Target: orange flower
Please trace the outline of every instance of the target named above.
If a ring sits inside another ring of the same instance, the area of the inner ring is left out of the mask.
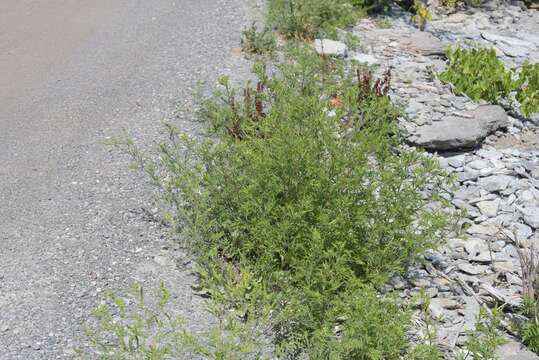
[[[336,108],[340,108],[344,105],[342,100],[339,96],[335,96],[330,99],[330,104],[331,108],[336,109]]]

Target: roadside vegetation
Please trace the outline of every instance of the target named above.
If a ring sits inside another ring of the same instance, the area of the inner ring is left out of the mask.
[[[405,303],[396,296],[379,290],[394,275],[402,272],[428,249],[435,248],[453,228],[457,217],[443,210],[449,207],[446,193],[452,186],[451,179],[427,153],[404,146],[396,123],[401,111],[387,96],[392,76],[388,70],[380,79],[341,60],[321,56],[295,40],[335,35],[336,28],[353,24],[361,16],[384,7],[386,2],[373,0],[269,0],[269,23],[291,42],[284,52],[284,60],[270,67],[260,61],[252,69],[257,79],[235,88],[228,77],[221,77],[215,94],[204,101],[199,117],[208,130],[204,140],[191,138],[169,124],[167,141],[160,144],[158,162],[146,161],[130,141],[125,144],[160,191],[167,208],[165,219],[197,260],[201,290],[210,298],[209,309],[216,319],[204,333],[191,333],[169,307],[170,295],[162,283],[153,306],[145,300],[142,288],[137,285],[130,302],[111,293],[97,309],[95,324],[87,331],[96,357],[103,359],[284,359],[435,360],[445,358],[436,341],[436,328],[429,314],[428,298],[423,293],[415,303]],[[498,62],[493,51],[456,49],[448,49],[449,69],[439,77],[474,99],[497,101],[515,91],[523,113],[537,111],[537,65],[525,65],[517,76]],[[489,312],[482,310],[460,359],[493,359],[495,349],[502,344],[500,311]],[[254,24],[242,33],[242,48],[246,54],[267,55],[277,51],[276,36],[266,28],[259,32]],[[410,342],[414,315],[420,314],[426,327],[419,342]],[[538,340],[536,321],[521,330],[530,345]],[[418,26],[424,27],[430,15],[416,2]]]
[[[241,42],[242,50],[245,54],[250,55],[272,55],[276,51],[277,45],[277,39],[273,31],[267,27],[262,29],[263,30],[258,30],[255,22],[252,25],[244,29],[242,33]]]

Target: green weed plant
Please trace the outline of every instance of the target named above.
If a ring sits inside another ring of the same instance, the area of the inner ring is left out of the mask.
[[[440,74],[440,80],[453,84],[458,93],[466,94],[467,96],[476,101],[482,99],[495,103],[501,98],[506,98],[514,87],[513,74],[497,57],[494,49],[476,48],[464,49],[458,44],[453,48],[448,48],[447,52],[448,64],[448,68],[444,72]]]
[[[387,1],[383,0],[268,0],[269,22],[276,27],[278,31],[288,38],[302,39],[307,40],[312,39],[318,36],[331,37],[336,37],[336,28],[342,28],[353,24],[360,18],[365,16],[368,12],[380,10],[387,6]]]
[[[521,104],[520,110],[524,116],[528,116],[534,113],[539,113],[539,63],[531,64],[525,63],[520,71],[516,85],[516,98]]]
[[[510,94],[514,92],[516,98],[520,104],[519,110],[527,118],[533,113],[539,112],[539,64],[533,64],[525,63],[519,71],[508,69],[497,57],[494,49],[476,48],[463,49],[459,43],[456,47],[447,49],[448,66],[446,70],[439,75],[440,80],[453,85],[457,93],[464,94],[476,101],[483,100],[493,103],[503,102],[507,103],[511,102]]]
[[[401,147],[396,118],[401,114],[386,95],[390,84],[390,73],[376,80],[369,74],[347,72],[339,60],[322,58],[306,47],[290,50],[288,61],[280,65],[275,76],[268,76],[262,65],[255,68],[259,83],[240,90],[234,89],[226,77],[220,78],[221,90],[205,104],[201,117],[210,125],[210,139],[201,143],[171,131],[172,142],[161,145],[160,163],[148,169],[172,208],[173,224],[194,251],[211,283],[220,272],[205,270],[233,263],[238,272],[248,271],[252,280],[263,285],[275,305],[272,321],[276,344],[280,355],[293,357],[303,353],[314,359],[340,358],[392,359],[407,348],[405,332],[407,317],[393,300],[377,297],[375,289],[430,247],[436,246],[450,219],[442,210],[446,202],[441,195],[447,187],[446,177],[435,161],[419,151]],[[241,307],[242,299],[228,299],[231,307]]]
[[[269,28],[265,28],[259,31],[255,23],[252,24],[252,25],[244,29],[242,33],[241,44],[243,52],[247,54],[254,55],[270,55],[276,51],[277,45],[277,40],[274,34]]]

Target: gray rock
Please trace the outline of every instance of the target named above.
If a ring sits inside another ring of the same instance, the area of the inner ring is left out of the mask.
[[[419,278],[415,277],[411,279],[410,278],[409,281],[413,286],[420,288],[423,288],[427,287],[431,284],[431,280],[428,278]]]
[[[490,192],[497,192],[505,190],[508,186],[514,179],[513,177],[506,175],[493,175],[483,178],[479,179],[478,184],[480,187]]]
[[[480,310],[480,306],[478,302],[474,298],[470,296],[465,296],[467,297],[463,297],[465,303],[463,309],[459,310],[459,313],[464,316],[464,323],[462,331],[469,331],[474,330],[475,325],[477,320],[477,316]]]
[[[468,165],[469,166],[473,169],[476,170],[481,170],[489,167],[489,163],[487,161],[481,160],[478,159],[478,160],[471,161]]]
[[[444,56],[447,47],[447,43],[440,40],[431,34],[427,32],[420,32],[416,31],[410,35],[406,35],[406,38],[403,39],[403,42],[408,43],[408,47],[418,52],[423,55],[433,55]]]
[[[501,200],[498,199],[491,201],[486,201],[478,202],[476,205],[479,209],[481,213],[487,217],[491,218],[496,216],[500,205],[500,201]]]
[[[495,272],[510,273],[515,272],[515,266],[514,266],[512,261],[505,261],[501,262],[497,261],[493,263],[493,268]]]
[[[488,266],[484,265],[474,265],[466,262],[464,263],[460,263],[456,266],[460,271],[470,275],[477,275],[486,273],[488,269]]]
[[[496,350],[497,357],[501,360],[539,360],[539,356],[533,353],[526,349],[523,345],[512,339],[504,345],[503,345]]]
[[[506,279],[509,284],[519,285],[522,286],[522,280],[519,276],[512,274],[514,273],[506,272],[505,275]]]
[[[441,318],[446,314],[446,310],[452,310],[459,309],[463,306],[457,301],[452,299],[440,298],[434,298],[430,300],[429,309],[435,318]]]
[[[513,258],[518,258],[518,251],[516,247],[512,244],[507,244],[503,250],[504,253]]]
[[[458,250],[465,249],[467,244],[471,241],[469,240],[464,240],[462,239],[454,238],[446,241],[446,247],[449,249],[454,250]],[[481,239],[478,240],[482,241]]]
[[[357,53],[352,58],[352,59],[361,63],[366,63],[369,65],[378,65],[382,62],[379,59],[374,56],[369,54]]]
[[[473,238],[466,240],[454,239],[452,243],[455,246],[464,246],[464,251],[465,249],[467,253],[471,255],[476,255],[484,251],[488,251],[488,246],[486,241],[482,239]]]
[[[492,261],[491,255],[486,241],[482,239],[476,238],[472,238],[467,240],[464,244],[465,251],[468,255],[466,258],[467,260],[475,262],[488,263]]]
[[[314,44],[316,51],[321,55],[325,55],[341,57],[346,57],[347,53],[347,48],[346,44],[338,41],[327,39],[315,39]]]
[[[487,193],[487,194],[482,196],[478,198],[471,199],[469,202],[471,205],[476,204],[480,202],[489,201],[498,199],[498,198],[495,194]]]
[[[527,239],[531,236],[533,232],[531,228],[525,224],[515,223],[514,225],[514,229],[516,233],[516,236],[518,241],[522,241]]]
[[[465,162],[465,155],[455,155],[457,156],[448,157],[447,159],[447,163],[454,168],[459,168],[464,166]]]
[[[393,288],[397,290],[401,290],[405,288],[406,287],[406,283],[402,277],[397,275],[398,276],[394,276],[389,282],[389,283]]]
[[[530,190],[523,190],[525,191],[521,191],[518,197],[518,200],[520,204],[525,205],[529,205],[527,206],[533,205],[531,206],[535,205],[536,201],[536,199],[533,192]]]
[[[469,227],[466,231],[470,234],[478,234],[482,235],[493,236],[497,234],[499,230],[497,226],[490,224],[486,225],[480,224],[473,224],[473,225]]]
[[[505,36],[497,34],[490,32],[482,32],[481,35],[484,39],[492,42],[496,44],[503,44],[507,46],[528,49],[534,49],[537,47],[533,43],[510,36]]]
[[[452,115],[428,125],[418,127],[409,139],[410,143],[417,146],[432,150],[447,150],[473,147],[478,145],[485,137],[501,128],[507,127],[509,123],[508,118],[503,108],[497,105],[486,105],[478,107],[476,110],[465,112],[466,117],[461,117]]]
[[[495,149],[491,148],[489,149],[480,149],[475,153],[479,156],[485,159],[492,160],[498,160],[502,158],[503,154]]]
[[[539,207],[526,207],[528,208],[521,209],[522,217],[523,215],[523,220],[534,229],[538,229],[539,227]]]
[[[413,115],[417,113],[425,107],[424,105],[413,99],[411,100],[410,100],[408,105],[406,109],[406,112],[411,115]]]
[[[486,301],[488,302],[488,297],[490,297],[499,303],[505,303],[511,306],[518,306],[522,303],[522,299],[517,294],[518,290],[516,288],[504,289],[500,289],[493,286],[485,282],[481,282],[480,288],[484,291],[482,296],[484,299],[486,294],[487,296]]]
[[[530,52],[529,50],[523,47],[515,46],[509,46],[502,43],[500,43],[495,46],[500,50],[506,55],[510,57],[526,57]]]
[[[468,170],[457,174],[457,179],[459,182],[463,182],[472,180],[476,180],[480,175],[480,172],[475,170]]]
[[[501,252],[505,245],[505,241],[501,240],[499,240],[491,243],[491,250],[495,252]]]
[[[455,192],[454,196],[456,199],[467,200],[474,198],[480,195],[480,188],[476,186],[470,186],[466,187],[461,187]]]
[[[470,207],[467,201],[466,201],[462,199],[455,198],[450,202],[458,209],[469,209]]]

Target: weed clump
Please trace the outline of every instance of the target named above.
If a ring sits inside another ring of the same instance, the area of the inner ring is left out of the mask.
[[[210,125],[212,137],[201,145],[191,139],[171,134],[173,141],[162,145],[160,163],[148,169],[171,206],[173,223],[198,257],[205,285],[214,299],[223,299],[219,269],[232,265],[238,274],[245,273],[265,290],[264,303],[274,304],[271,319],[274,338],[279,354],[292,357],[306,354],[313,359],[339,358],[346,359],[393,359],[407,348],[406,333],[408,315],[396,301],[376,295],[376,288],[430,247],[437,245],[450,219],[442,210],[446,202],[442,196],[448,179],[432,159],[417,150],[401,147],[396,122],[400,113],[387,96],[391,75],[378,79],[369,74],[347,70],[339,60],[321,58],[308,48],[291,49],[288,60],[271,77],[262,66],[256,66],[257,84],[237,91],[225,77],[220,80],[222,90],[206,103],[201,115]],[[244,308],[243,317],[252,318],[254,307],[243,307],[244,297],[228,296],[226,302],[230,308]]]
[[[271,29],[265,28],[259,31],[254,23],[249,27],[245,28],[242,33],[241,44],[242,50],[247,54],[265,55],[266,54],[270,55],[276,50],[277,44],[277,40]]]
[[[353,24],[361,17],[366,15],[368,12],[380,10],[387,6],[388,2],[384,0],[271,0],[268,2],[270,23],[274,25],[278,31],[288,38],[312,39],[317,36],[334,37],[336,28],[343,27]]]

